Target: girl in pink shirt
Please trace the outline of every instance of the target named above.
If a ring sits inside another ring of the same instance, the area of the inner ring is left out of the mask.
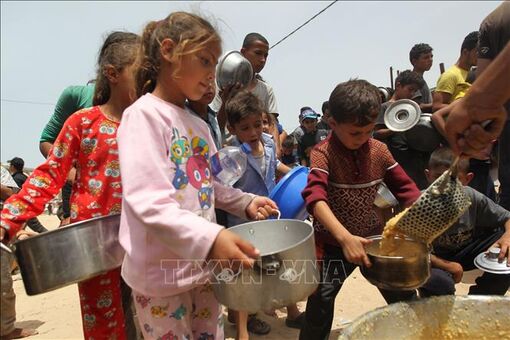
[[[252,258],[258,256],[258,250],[215,222],[215,207],[249,219],[263,219],[275,212],[276,204],[268,198],[256,196],[223,185],[213,180],[210,167],[210,157],[217,152],[213,139],[205,122],[185,109],[185,100],[199,100],[214,81],[216,63],[221,53],[221,39],[213,27],[203,18],[183,12],[177,12],[160,21],[149,23],[144,30],[139,69],[136,75],[138,100],[125,111],[118,135],[120,165],[122,176],[123,194],[120,233],[119,237],[126,254],[122,268],[122,276],[133,290],[138,320],[145,339],[224,339],[221,309],[212,292],[210,285],[206,284],[209,274],[204,268],[206,260],[240,260],[245,265],[252,266]]]

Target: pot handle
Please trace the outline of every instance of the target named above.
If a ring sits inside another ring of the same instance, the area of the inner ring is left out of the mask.
[[[276,210],[277,214],[276,217],[272,216],[269,217],[269,219],[275,219],[279,220],[281,218],[281,214],[280,210]]]
[[[258,258],[255,262],[254,267],[254,269],[258,269],[264,273],[265,274],[273,274],[273,275],[281,268],[282,262],[277,255],[269,255]]]
[[[9,247],[4,244],[5,243],[0,242],[0,245],[1,249],[6,251],[11,254],[14,252],[9,248]]]

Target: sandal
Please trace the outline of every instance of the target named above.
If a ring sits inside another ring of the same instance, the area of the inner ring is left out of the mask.
[[[8,334],[1,337],[1,340],[19,339],[21,338],[30,337],[30,336],[38,334],[38,331],[34,329],[29,329],[15,328],[13,331]]]
[[[286,318],[285,322],[286,326],[290,328],[301,329],[303,326],[305,322],[305,314],[304,312],[294,319],[292,319]]]
[[[248,319],[247,327],[248,331],[254,334],[260,335],[264,335],[269,333],[271,330],[271,326],[266,322],[262,320],[257,318],[255,314],[254,316],[250,316]]]

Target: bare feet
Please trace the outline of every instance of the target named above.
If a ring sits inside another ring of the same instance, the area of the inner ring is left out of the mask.
[[[38,331],[34,329],[24,328],[26,329],[19,328],[15,328],[13,331],[8,334],[1,337],[1,340],[19,339],[31,336],[38,334]]]

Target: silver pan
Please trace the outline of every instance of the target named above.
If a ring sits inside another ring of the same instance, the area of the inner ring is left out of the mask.
[[[71,224],[67,226],[15,242],[12,247],[18,262],[26,291],[28,295],[40,294],[91,278],[120,266],[124,256],[124,251],[118,241],[120,214],[95,218]]]

